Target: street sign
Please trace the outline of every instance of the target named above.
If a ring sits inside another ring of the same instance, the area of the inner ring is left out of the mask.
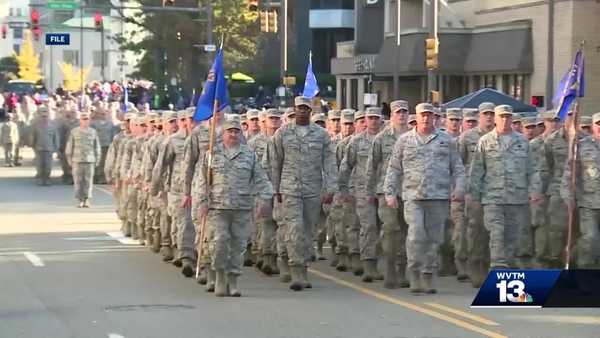
[[[53,2],[48,2],[47,5],[48,9],[55,10],[74,10],[78,8],[78,4],[74,2],[68,1],[51,1]]]
[[[29,25],[31,25],[27,22],[22,22],[16,21],[18,22],[9,22],[8,24],[9,28],[29,28]]]
[[[215,52],[216,50],[216,45],[212,44],[206,44],[208,45],[204,45],[204,50],[207,52]]]
[[[128,62],[126,61],[117,61],[117,65],[120,66],[127,66],[128,64]]]
[[[63,34],[50,33],[46,34],[46,45],[69,45],[70,43],[70,35],[68,34]]]

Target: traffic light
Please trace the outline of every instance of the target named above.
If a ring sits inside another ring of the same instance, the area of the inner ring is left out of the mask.
[[[39,22],[40,16],[39,11],[35,9],[32,9],[30,13],[31,24],[31,28],[35,41],[38,41],[41,34],[41,30],[39,26]]]
[[[247,4],[248,10],[253,11],[257,11],[259,8],[259,1],[257,0],[247,0]]]
[[[531,105],[532,105],[539,108],[540,107],[544,107],[544,96],[531,96]]]
[[[176,31],[177,40],[181,40],[182,38],[182,33],[178,31],[177,33]]]
[[[261,32],[269,32],[269,15],[268,11],[260,11],[260,28]]]
[[[97,31],[101,31],[103,28],[103,18],[100,12],[96,12],[94,18],[95,30]]]
[[[274,10],[267,12],[268,14],[268,31],[273,33],[277,33],[278,29],[278,19],[277,21],[278,15],[276,10]]]
[[[426,39],[426,68],[429,70],[437,70],[439,65],[438,62],[439,42],[437,38],[428,38],[430,39]]]
[[[6,39],[7,37],[7,33],[8,29],[6,25],[3,25],[1,29],[2,39]]]

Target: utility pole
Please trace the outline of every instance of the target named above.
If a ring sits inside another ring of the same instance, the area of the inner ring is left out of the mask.
[[[279,16],[280,22],[280,56],[281,60],[280,65],[280,77],[283,84],[287,87],[285,80],[286,75],[287,77],[288,65],[288,56],[287,54],[288,50],[287,46],[288,42],[287,34],[288,36],[288,11],[287,13],[288,5],[288,0],[281,0],[281,15]]]
[[[439,0],[430,0],[428,23],[429,38],[438,41],[438,26]],[[437,91],[437,70],[432,69],[428,69],[427,74],[428,101],[431,102],[432,98],[432,91]]]

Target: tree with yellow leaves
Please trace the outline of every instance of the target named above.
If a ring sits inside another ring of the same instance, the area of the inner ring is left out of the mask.
[[[63,89],[69,91],[80,91],[82,84],[82,78],[84,83],[86,83],[86,79],[91,71],[92,64],[85,68],[81,68],[75,67],[72,64],[59,62],[58,64],[61,71],[63,75]]]
[[[24,41],[20,49],[19,54],[14,55],[17,61],[18,67],[18,73],[19,79],[28,81],[37,82],[43,78],[43,77],[39,68],[39,55],[35,53],[32,41],[30,32],[26,30]]]

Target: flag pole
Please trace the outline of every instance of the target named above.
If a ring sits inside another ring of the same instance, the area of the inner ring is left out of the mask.
[[[215,117],[219,107],[219,103],[217,99],[214,100],[213,111],[212,116],[210,120],[209,137],[209,144],[208,151],[207,166],[205,175],[206,179],[206,195],[209,199],[212,183],[212,170],[211,166],[216,133],[216,119]],[[203,215],[201,221],[200,234],[199,238],[197,263],[196,270],[196,280],[199,277],[201,260],[203,253],[205,237],[205,232],[207,217],[207,215]]]
[[[576,168],[578,149],[578,143],[580,122],[579,101],[579,80],[577,80],[577,92],[575,96],[575,102],[573,111],[572,134],[570,140],[568,157],[571,177],[570,175],[569,189],[572,200],[576,203],[569,203],[568,208],[568,217],[567,240],[565,251],[565,269],[569,270],[570,266],[572,242],[573,238],[573,230],[575,223],[577,208],[576,194],[577,186],[577,175]],[[581,59],[584,60],[584,50],[585,40],[580,43]]]

